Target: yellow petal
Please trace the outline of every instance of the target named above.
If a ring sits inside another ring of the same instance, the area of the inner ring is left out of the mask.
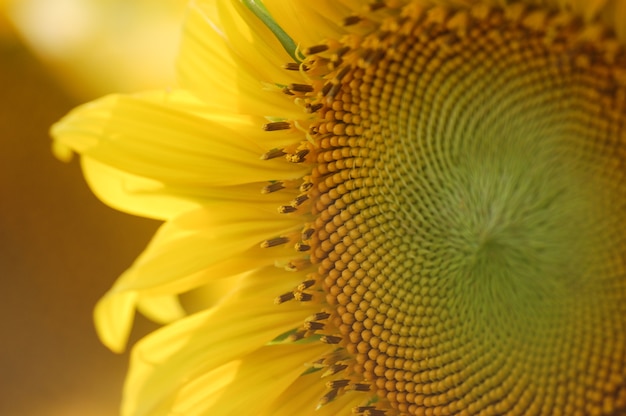
[[[85,178],[95,195],[106,204],[116,209],[132,214],[149,218],[164,220],[172,217],[181,212],[186,211],[198,206],[200,201],[190,197],[186,198],[178,196],[167,189],[163,183],[144,177],[132,174],[101,163],[88,157],[83,157],[81,163]]]
[[[120,293],[125,291],[152,290],[152,294],[159,294],[156,290],[160,285],[167,285],[171,282],[180,282],[183,278],[224,260],[231,258],[259,244],[267,238],[299,230],[302,225],[302,219],[297,217],[285,217],[277,213],[265,212],[258,207],[248,207],[243,210],[233,209],[233,204],[225,203],[210,206],[186,213],[163,226],[167,231],[166,238],[161,239],[161,234],[157,234],[147,250],[140,256],[132,267],[132,281],[129,276],[120,279],[113,288],[112,293]],[[271,258],[266,260],[266,264],[273,264]],[[271,257],[272,253],[268,248],[266,255]],[[179,291],[189,290],[188,286]],[[170,293],[168,288],[164,293]]]
[[[283,64],[292,60],[281,48],[266,28],[258,30],[264,30],[268,37],[256,38],[251,35],[251,29],[242,24],[242,19],[238,17],[230,2],[220,2],[216,8],[206,2],[198,2],[188,11],[178,64],[179,77],[182,86],[198,94],[210,102],[215,103],[228,111],[288,119],[305,117],[304,111],[293,103],[292,99],[281,92],[277,84],[285,85],[302,79],[298,75],[281,69]],[[236,51],[234,45],[244,48]],[[223,24],[220,19],[225,19],[227,24]]]
[[[203,284],[208,280],[226,276],[214,274],[218,271],[227,272],[225,267],[219,268],[220,262],[225,261],[232,269],[226,277],[262,264],[273,265],[274,258],[256,256],[255,261],[247,262],[237,255],[253,248],[253,253],[260,253],[263,249],[257,248],[264,239],[277,233],[299,230],[301,219],[265,213],[257,207],[241,211],[232,209],[232,204],[226,203],[189,212],[163,225],[147,248],[131,268],[124,273],[98,304],[96,310],[96,326],[102,342],[114,351],[122,351],[126,343],[134,317],[132,311],[137,292],[145,296],[158,296],[183,292]],[[274,250],[266,248],[265,255],[270,257]],[[124,305],[124,310],[119,310],[120,304]],[[217,265],[217,269],[209,269],[213,265]],[[242,260],[237,264],[231,260]]]
[[[139,96],[109,96],[76,109],[53,127],[52,134],[56,140],[81,154],[120,170],[172,185],[201,188],[207,186],[221,186],[280,179],[294,179],[302,176],[306,171],[305,167],[292,164],[282,159],[263,160],[259,157],[269,149],[262,139],[272,140],[272,134],[262,132],[262,125],[253,123],[254,119],[242,116],[216,114],[211,118],[200,116],[199,111],[191,112],[186,101],[180,104],[181,94],[153,93]]]
[[[137,296],[137,292],[125,292],[119,296],[111,297],[104,296],[97,304],[94,310],[94,322],[100,339],[103,344],[114,352],[120,353],[124,351],[134,318],[135,309]]]
[[[327,351],[327,347],[319,342],[305,345],[278,345],[264,346],[242,358],[239,363],[236,375],[230,383],[224,384],[211,373],[203,374],[182,388],[173,407],[173,411],[185,416],[198,416],[212,414],[237,415],[252,414],[258,414],[262,412],[306,370],[306,364],[312,362]],[[300,416],[302,410],[309,408],[314,409],[316,401],[300,403],[300,410],[290,414]],[[214,383],[222,384],[222,388],[214,392]],[[213,395],[217,395],[216,400],[211,400]]]
[[[278,293],[287,290],[298,281],[289,274],[271,267],[251,274],[243,278],[241,289],[211,310],[187,317],[157,331],[140,341],[133,350],[130,372],[126,382],[123,415],[153,415],[152,410],[166,408],[174,403],[179,389],[189,380],[203,375],[231,361],[239,359],[266,344],[280,334],[298,326],[305,317],[317,311],[315,306],[296,304],[274,305],[271,300]]]
[[[137,303],[137,310],[139,311],[145,316],[159,323],[166,324],[184,317],[186,314],[179,301],[178,296],[174,295],[164,295],[162,296],[139,296]]]
[[[273,0],[263,1],[271,14],[282,28],[293,37],[295,42],[304,47],[312,46],[328,38],[339,39],[347,32],[339,25],[345,17],[361,11],[365,4],[360,1],[360,7],[345,7],[342,1],[332,0],[317,0],[313,2],[302,2]],[[302,22],[303,16],[306,16],[306,25]]]
[[[347,415],[352,414],[351,409],[358,405],[362,405],[364,400],[361,394],[354,392],[346,392],[346,394],[339,395],[335,400],[319,408],[316,407],[320,400],[329,390],[325,385],[328,380],[320,378],[323,371],[319,371],[304,375],[296,379],[263,413],[259,413],[259,416],[288,416],[292,415],[305,416],[324,416]]]

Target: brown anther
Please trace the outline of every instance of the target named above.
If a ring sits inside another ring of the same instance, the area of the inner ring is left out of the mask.
[[[324,105],[320,103],[316,103],[318,104],[307,104],[306,109],[307,112],[310,113],[314,113],[318,111],[324,107]]]
[[[359,16],[353,15],[354,16],[349,16],[343,19],[343,25],[345,26],[349,26],[354,25],[360,22],[363,19]]]
[[[323,377],[334,375],[348,368],[348,365],[344,364],[335,364],[331,366],[330,366],[328,370],[327,370],[322,374],[322,378]]]
[[[276,181],[278,182],[271,183],[271,184],[264,187],[261,191],[262,194],[267,194],[275,192],[281,190],[285,188],[284,182],[280,181]]]
[[[338,389],[333,389],[326,394],[321,398],[318,406],[322,406],[332,401],[337,397],[338,393]]]
[[[310,247],[312,246],[299,242],[295,244],[295,249],[300,252],[308,251],[312,248]]]
[[[281,295],[274,299],[274,303],[277,304],[281,304],[294,299],[294,297],[295,297],[293,292],[288,292],[286,293]]]
[[[318,44],[320,45],[315,45],[304,49],[304,54],[307,55],[311,55],[323,52],[329,49],[329,46],[325,44]]]
[[[323,96],[327,96],[329,92],[333,87],[333,83],[329,82],[327,82],[323,87],[321,91],[321,92]]]
[[[355,391],[367,392],[371,390],[371,386],[370,384],[362,383],[355,383],[355,384],[351,386]]]
[[[303,302],[307,302],[312,300],[313,299],[313,295],[309,293],[303,292],[296,292],[295,291],[294,296],[297,301]]]
[[[298,63],[292,62],[290,62],[283,65],[283,69],[297,71],[295,70],[299,70],[300,65]]]
[[[334,98],[341,88],[342,84],[338,82],[337,83],[333,83],[331,84],[332,86],[325,96],[330,98]]]
[[[309,228],[302,231],[302,239],[304,240],[308,240],[311,238],[315,231],[313,228]]]
[[[290,205],[283,205],[278,208],[278,212],[282,214],[286,214],[295,212],[296,210],[297,212],[297,208]]]
[[[274,247],[280,245],[285,244],[289,242],[289,238],[285,237],[279,237],[267,240],[266,240],[261,243],[261,247],[263,248],[267,248]]]
[[[333,55],[333,57],[341,58],[342,57],[351,49],[349,45],[348,47],[347,45],[338,49]]]
[[[302,183],[299,188],[300,192],[306,192],[310,190],[313,186],[313,183],[309,181],[305,181],[307,182]]]
[[[271,131],[286,130],[291,128],[291,123],[283,121],[279,122],[273,122],[267,123],[263,126],[263,130],[267,131]]]
[[[350,382],[350,380],[346,379],[339,379],[341,380],[336,380],[330,381],[326,383],[326,387],[330,389],[337,389],[342,387],[346,387]]]
[[[262,155],[261,158],[263,160],[267,160],[275,158],[284,156],[286,153],[285,151],[284,153],[284,149],[280,149],[276,148],[277,149],[272,149]],[[274,131],[272,130],[267,130],[266,128],[266,131]]]
[[[282,91],[285,95],[289,95],[291,96],[295,95],[288,87],[284,87],[282,90]]]
[[[304,324],[304,328],[311,331],[314,331],[323,329],[325,326],[325,324],[323,323],[312,321],[310,322],[305,322]]]
[[[321,341],[328,344],[338,344],[342,341],[342,337],[340,336],[336,336],[326,335],[321,337]]]
[[[308,194],[305,193],[305,194],[298,195],[291,203],[292,206],[299,206],[308,200],[309,198]]]
[[[369,12],[370,11],[375,11],[385,7],[385,2],[382,0],[376,0],[371,2],[368,5]]]
[[[307,93],[315,91],[313,86],[308,84],[303,84],[293,83],[288,85],[288,87],[291,92],[303,93]]]
[[[304,281],[297,286],[297,290],[299,291],[303,291],[313,286],[316,282],[314,279],[312,279]]]
[[[303,149],[298,151],[294,154],[290,154],[286,155],[286,159],[290,162],[295,163],[300,163],[304,161],[307,154],[310,152],[309,149]]]
[[[349,73],[352,68],[350,65],[346,65],[346,66],[342,68],[340,72],[336,75],[335,79],[338,81],[340,81]]]
[[[314,321],[325,320],[329,318],[330,316],[330,314],[325,312],[319,312],[311,316],[306,319],[308,321]]]

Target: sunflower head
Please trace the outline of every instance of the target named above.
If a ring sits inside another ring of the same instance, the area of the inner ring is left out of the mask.
[[[180,62],[181,82],[190,92],[122,100],[109,107],[95,146],[78,137],[72,146],[100,163],[113,164],[137,185],[151,179],[153,195],[177,200],[162,233],[101,304],[102,320],[114,328],[104,336],[128,330],[111,317],[116,305],[138,306],[154,314],[169,309],[168,319],[179,319],[138,345],[128,384],[128,415],[171,409],[187,414],[236,413],[245,408],[232,403],[233,395],[254,384],[257,414],[343,414],[349,411],[362,415],[612,415],[626,412],[626,216],[625,150],[626,146],[626,2],[371,1],[348,0],[316,4],[245,1],[220,4],[199,2],[191,7]],[[234,289],[213,309],[180,319],[166,296],[211,284],[217,276],[228,278]],[[164,117],[150,137],[135,120],[148,115]],[[79,131],[75,120],[57,127],[60,142]],[[102,121],[102,108],[82,112]],[[262,372],[281,368],[276,381]]]

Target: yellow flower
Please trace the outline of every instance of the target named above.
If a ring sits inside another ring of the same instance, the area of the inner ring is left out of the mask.
[[[75,110],[52,129],[59,156],[80,152],[87,180],[101,199],[117,209],[166,221],[147,249],[98,304],[94,319],[103,342],[116,352],[124,349],[135,309],[166,325],[135,345],[124,395],[123,415],[483,415],[610,415],[626,413],[626,181],[626,1],[319,0],[314,2],[269,0],[195,1],[189,6],[179,61],[181,90],[108,97]],[[186,316],[178,295],[226,281],[230,290],[216,305]]]

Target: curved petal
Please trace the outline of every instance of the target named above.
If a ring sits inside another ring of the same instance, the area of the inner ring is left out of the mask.
[[[95,308],[93,319],[100,339],[103,344],[114,352],[119,353],[123,352],[129,336],[135,312],[136,303],[138,295],[136,292],[125,292],[119,296],[111,297],[104,297],[100,299]]]
[[[319,342],[303,345],[276,345],[264,346],[237,361],[237,369],[231,383],[224,383],[215,376],[214,371],[201,375],[184,386],[177,397],[172,410],[173,414],[188,416],[199,416],[211,414],[238,415],[249,414],[252,408],[257,415],[262,412],[306,370],[306,363],[311,363],[326,351],[327,347]],[[214,388],[214,383],[218,383],[219,388]],[[226,367],[231,367],[233,363],[229,363]],[[301,402],[301,408],[307,405]],[[301,414],[301,411],[290,414]]]
[[[343,5],[344,1],[330,0],[318,0],[314,2],[304,1],[294,1],[286,2],[278,0],[263,1],[269,11],[281,27],[295,39],[303,48],[315,45],[329,38],[339,39],[347,32],[340,25],[344,18],[353,14],[364,11],[360,8],[365,8],[366,3],[362,2],[359,8]],[[302,24],[302,17],[306,15],[306,24]]]
[[[251,29],[243,24],[230,2],[193,2],[188,12],[183,35],[178,63],[179,78],[182,86],[196,93],[201,97],[222,107],[225,111],[285,119],[301,118],[307,116],[302,108],[295,105],[292,98],[282,93],[282,88],[278,84],[285,85],[300,80],[299,75],[281,69],[283,64],[291,60],[276,41],[272,42],[272,36],[266,28],[256,28],[267,33],[267,37],[256,38],[251,35]],[[238,51],[235,47],[244,48]]]
[[[147,317],[159,323],[166,324],[182,318],[187,314],[182,307],[177,295],[164,295],[162,296],[139,296],[137,303],[137,310]]]
[[[136,96],[113,95],[77,108],[52,128],[52,134],[57,141],[83,155],[130,174],[149,178],[169,185],[201,188],[208,186],[223,186],[280,179],[294,179],[300,177],[307,171],[306,167],[295,165],[281,159],[261,160],[260,156],[268,150],[273,135],[263,132],[257,121],[249,117],[232,115],[214,114],[210,118],[189,110],[188,95],[164,93],[153,93]]]
[[[87,157],[82,157],[81,164],[86,181],[96,196],[102,201],[113,208],[131,214],[161,220],[169,219],[181,212],[189,210],[199,206],[199,202],[193,198],[185,198],[169,192],[163,183],[144,177],[132,174],[112,167]]]
[[[340,395],[334,400],[318,408],[317,405],[322,397],[329,391],[326,385],[327,380],[321,378],[322,371],[307,374],[297,378],[271,405],[258,415],[261,416],[291,415],[306,416],[326,416],[345,415],[352,414],[351,409],[359,405],[363,405],[364,398],[359,393],[351,392],[346,392]]]
[[[296,303],[275,305],[272,301],[276,294],[288,290],[299,281],[292,274],[269,267],[250,274],[242,279],[240,290],[209,311],[199,313],[173,323],[151,334],[139,342],[133,350],[130,372],[126,382],[123,415],[154,415],[153,410],[168,408],[175,403],[179,388],[185,387],[186,381],[206,374],[233,360],[237,360],[266,344],[280,334],[298,326],[306,316],[318,310],[314,305],[309,306]]]
[[[150,290],[153,295],[160,294],[156,289],[160,286],[178,282],[186,276],[191,275],[219,262],[238,255],[268,238],[299,230],[303,224],[301,218],[295,217],[285,218],[279,214],[269,213],[250,207],[242,212],[233,208],[231,203],[202,208],[184,214],[163,226],[172,230],[163,239],[159,233],[150,245],[131,267],[133,277],[120,278],[110,293],[130,291]],[[190,289],[185,286],[180,292]],[[169,293],[172,288],[168,288],[164,293]]]
[[[249,270],[254,266],[272,264],[265,256],[248,261],[238,255],[277,233],[299,230],[302,222],[297,217],[287,218],[276,213],[264,212],[260,209],[232,210],[232,204],[225,203],[189,212],[163,225],[147,248],[131,267],[117,281],[112,288],[99,302],[96,309],[96,326],[102,342],[114,351],[121,351],[125,346],[133,320],[132,308],[139,292],[144,296],[161,296],[180,293],[201,285],[211,278],[226,277],[214,274],[216,271],[229,272],[226,276]],[[209,268],[213,265],[219,266],[225,260],[228,267]],[[241,259],[238,265],[233,263],[233,259]],[[256,247],[255,252],[262,251]]]

